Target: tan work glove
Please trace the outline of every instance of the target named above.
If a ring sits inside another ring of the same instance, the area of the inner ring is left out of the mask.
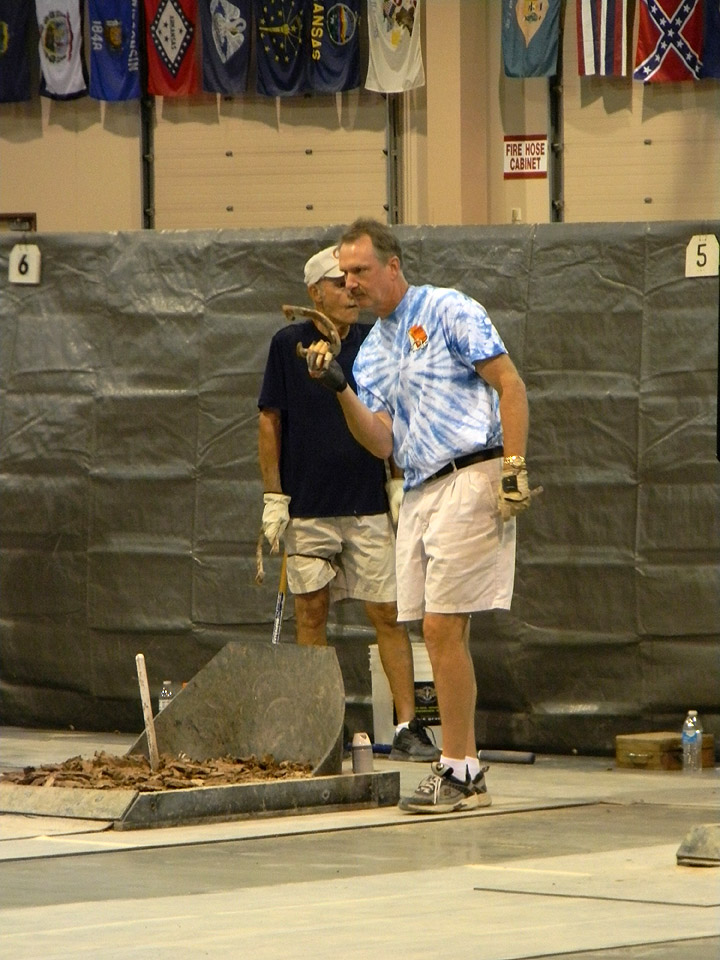
[[[404,478],[391,478],[385,483],[385,488],[389,505],[389,510],[393,524],[397,526],[399,518],[399,514],[404,494],[403,488]]]
[[[498,505],[503,521],[507,521],[530,506],[532,494],[536,491],[530,492],[527,469],[523,466],[519,468],[504,466],[501,481],[498,492]],[[538,493],[542,489],[538,487]]]
[[[281,493],[264,493],[264,508],[262,518],[262,527],[264,535],[270,544],[272,553],[278,552],[280,540],[289,522],[289,509],[290,497]]]

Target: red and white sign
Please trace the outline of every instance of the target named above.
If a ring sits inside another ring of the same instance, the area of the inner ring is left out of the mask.
[[[548,153],[547,135],[518,135],[504,137],[504,179],[535,178],[546,178]]]

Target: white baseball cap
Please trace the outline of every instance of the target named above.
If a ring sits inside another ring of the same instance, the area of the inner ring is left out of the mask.
[[[345,276],[339,267],[336,251],[337,246],[330,246],[314,254],[306,263],[304,269],[304,281],[306,286],[312,284],[316,283],[325,278],[339,278]]]

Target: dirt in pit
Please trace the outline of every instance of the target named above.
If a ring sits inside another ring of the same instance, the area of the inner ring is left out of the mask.
[[[176,756],[161,754],[156,771],[151,770],[149,760],[141,755],[114,756],[103,752],[96,752],[93,758],[73,757],[61,763],[26,768],[22,770],[0,773],[0,782],[31,786],[97,789],[128,789],[143,792],[234,784],[284,779],[299,779],[311,776],[311,765],[288,762],[277,763],[272,756],[239,758],[227,757],[196,762],[183,755]]]

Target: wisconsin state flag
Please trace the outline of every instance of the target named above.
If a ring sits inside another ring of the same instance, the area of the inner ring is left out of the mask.
[[[360,86],[360,51],[359,46],[360,0],[347,0],[340,2],[333,0],[313,0],[312,7],[308,67],[309,87],[316,92],[331,93],[354,89]]]
[[[26,46],[31,7],[25,0],[0,0],[0,102],[22,102],[31,99],[29,62],[28,51]]]
[[[505,76],[521,78],[548,76],[554,75],[557,70],[561,0],[503,0],[501,38],[504,69]]]
[[[247,88],[252,22],[252,0],[199,0],[202,41],[202,85],[204,91],[231,95],[245,92]]]
[[[90,49],[90,97],[104,101],[122,101],[140,98],[141,93],[139,75],[140,59],[139,0],[88,0]]]
[[[307,44],[307,20],[313,5],[311,0],[254,0],[255,27],[256,31],[257,93],[269,96],[287,96],[304,92],[307,88],[305,51]]]
[[[190,95],[198,91],[198,73],[195,56],[196,44],[197,0],[144,0],[146,27],[147,66],[147,85],[149,95],[169,97]]]
[[[38,45],[41,71],[40,94],[51,99],[60,100],[76,99],[87,95],[87,81],[82,51],[83,24],[80,0],[35,0],[36,15],[39,34]]]
[[[638,39],[633,79],[645,82],[673,82],[695,80],[700,76],[703,35],[703,12],[701,0],[640,0]]]

